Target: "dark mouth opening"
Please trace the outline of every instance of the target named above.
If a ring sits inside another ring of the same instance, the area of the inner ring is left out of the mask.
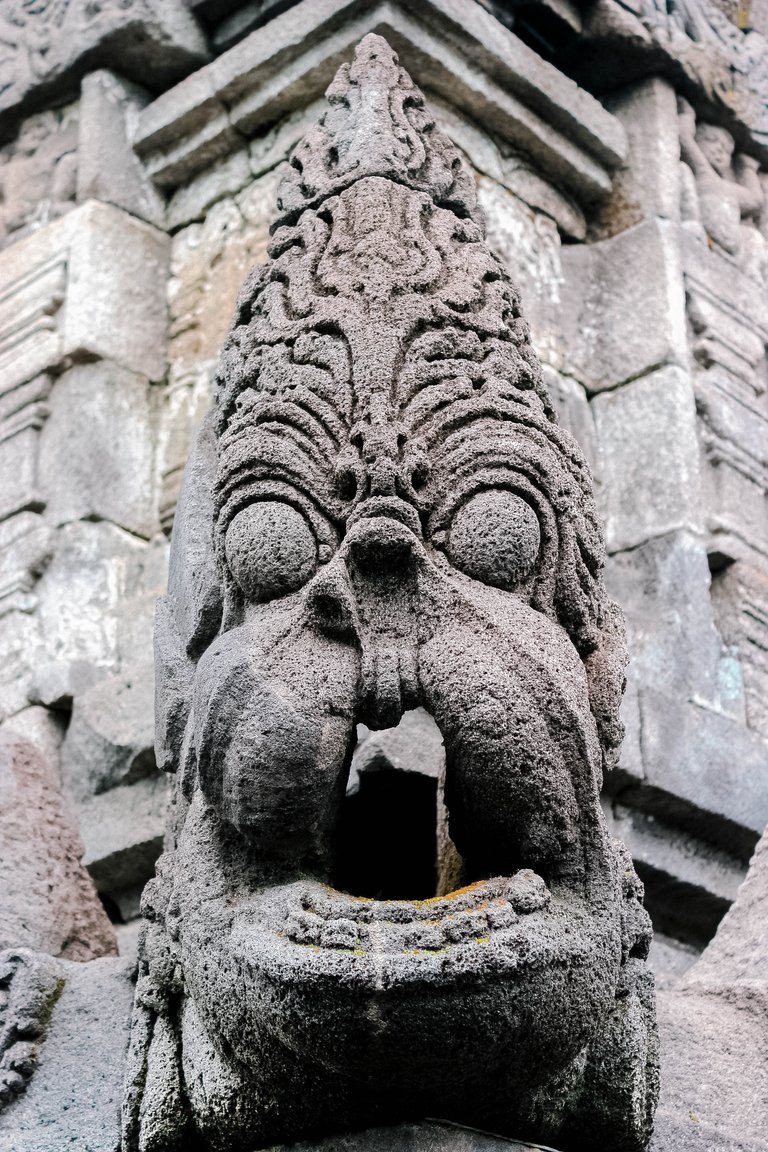
[[[405,713],[397,727],[371,733],[361,725],[347,790],[335,838],[336,856],[332,879],[334,887],[349,894],[381,900],[424,900],[444,893],[457,870],[446,866],[450,853],[445,810],[441,801],[444,754],[441,736],[432,718],[421,709]]]

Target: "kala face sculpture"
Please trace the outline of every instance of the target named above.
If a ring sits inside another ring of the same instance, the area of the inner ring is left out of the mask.
[[[431,1115],[576,1149],[641,1150],[650,1135],[658,1072],[652,979],[645,962],[651,934],[639,884],[625,850],[607,836],[598,799],[601,777],[618,755],[625,650],[621,617],[602,584],[603,546],[587,467],[576,443],[556,422],[513,285],[486,245],[472,177],[385,41],[370,34],[327,91],[331,108],[294,152],[280,193],[269,262],[248,277],[221,357],[212,409],[188,468],[174,534],[170,588],[157,619],[158,755],[178,779],[165,854],[144,896],[145,921],[124,1112],[124,1152],[189,1148],[247,1150],[318,1134]],[[433,716],[446,744],[445,802],[466,885],[428,900],[369,900],[333,887],[340,816],[358,722],[385,728],[419,705]]]

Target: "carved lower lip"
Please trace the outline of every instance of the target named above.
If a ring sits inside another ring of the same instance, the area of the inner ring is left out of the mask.
[[[481,881],[444,896],[416,901],[395,900],[381,901],[351,896],[319,883],[298,882],[271,892],[268,899],[268,921],[277,935],[298,946],[356,955],[440,953],[457,946],[487,943],[495,936],[516,926],[521,917],[547,909],[551,896],[543,880],[531,870],[523,869],[509,878],[497,878]],[[257,907],[264,900],[257,897],[254,902]],[[282,912],[275,916],[276,907]]]

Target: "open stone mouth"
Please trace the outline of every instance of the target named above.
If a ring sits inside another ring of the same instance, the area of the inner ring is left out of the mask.
[[[550,902],[550,893],[541,877],[527,868],[508,878],[495,878],[474,883],[446,895],[415,901],[396,900],[382,901],[347,895],[321,884],[296,883],[286,892],[288,907],[283,927],[277,931],[298,945],[362,954],[373,952],[418,954],[441,952],[453,945],[469,943],[481,944],[490,942],[492,936],[512,928],[521,916],[546,909]]]

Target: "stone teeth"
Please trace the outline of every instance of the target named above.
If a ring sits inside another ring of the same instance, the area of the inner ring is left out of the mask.
[[[512,926],[518,919],[517,914],[508,902],[500,900],[490,905],[486,913],[488,923],[491,929],[498,930],[504,929]]]
[[[322,924],[321,919],[311,913],[303,912],[289,918],[286,927],[286,933],[293,942],[304,944],[318,944],[320,937],[320,931]]]
[[[487,916],[484,912],[477,910],[468,912],[461,912],[449,918],[445,927],[446,937],[453,943],[464,942],[489,935],[489,928]]]
[[[323,946],[331,948],[353,949],[358,947],[359,941],[357,925],[350,919],[340,918],[326,923],[321,930],[320,941]]]
[[[445,945],[445,939],[441,924],[425,922],[413,927],[406,933],[404,941],[404,950],[441,950]]]

